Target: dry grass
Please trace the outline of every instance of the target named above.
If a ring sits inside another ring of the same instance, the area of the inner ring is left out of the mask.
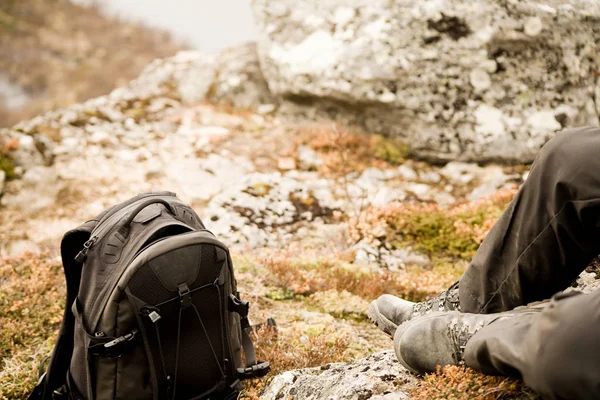
[[[288,291],[295,295],[307,296],[319,292],[324,292],[330,290],[346,291],[368,300],[372,300],[385,293],[389,293],[397,295],[412,301],[421,301],[438,293],[457,279],[464,270],[464,264],[440,264],[430,269],[426,269],[418,267],[410,267],[403,271],[396,272],[385,270],[374,272],[367,269],[360,269],[341,261],[336,257],[313,259],[298,258],[282,251],[278,251],[271,254],[259,262],[272,274],[266,283]]]
[[[7,73],[11,81],[23,87],[33,100],[22,109],[14,111],[0,108],[0,126],[9,126],[20,120],[30,118],[43,112],[104,94],[136,77],[147,64],[156,58],[172,55],[181,48],[166,33],[105,17],[95,8],[76,5],[66,0],[0,0],[0,70]]]
[[[39,256],[26,255],[13,259],[0,259],[0,328],[0,389],[0,399],[14,399],[25,398],[37,380],[37,368],[41,359],[49,353],[55,335],[60,324],[64,307],[65,286],[61,267],[58,261],[51,260],[45,255]]]
[[[519,380],[512,378],[501,377],[484,375],[464,366],[446,366],[435,373],[426,375],[423,381],[412,391],[411,396],[412,400],[430,400],[434,399],[455,400],[490,400],[509,399],[532,400],[539,398]]]
[[[384,168],[404,162],[409,151],[407,145],[398,139],[385,137],[377,134],[370,134],[352,131],[347,128],[335,125],[312,124],[303,126],[297,130],[295,137],[298,145],[306,145],[320,154],[324,164],[318,168],[319,172],[326,176],[340,176],[356,171],[360,172],[368,167]]]
[[[268,360],[271,364],[271,371],[268,377],[272,377],[283,371],[295,369],[315,367],[334,362],[349,361],[347,351],[351,341],[346,335],[340,335],[334,328],[328,328],[322,331],[307,335],[296,334],[295,337],[289,334],[283,341],[273,329],[264,327],[255,333],[254,338],[258,360]],[[259,399],[262,391],[269,382],[269,378],[256,379],[245,382],[245,389],[240,398],[253,399]]]

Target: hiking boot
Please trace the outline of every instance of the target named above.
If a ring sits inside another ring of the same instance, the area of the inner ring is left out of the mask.
[[[438,366],[457,365],[464,360],[464,353],[467,342],[482,328],[496,321],[531,312],[540,312],[541,308],[535,308],[491,314],[479,314],[461,313],[456,311],[444,312],[435,312],[428,315],[416,317],[399,327],[394,336],[394,349],[399,362],[410,371],[417,374],[434,372]]]
[[[380,329],[384,332],[393,337],[398,326],[414,317],[428,314],[437,311],[460,311],[460,306],[458,294],[458,286],[459,282],[455,282],[454,284],[434,298],[418,303],[411,302],[388,294],[383,295],[371,303],[367,315],[370,320]]]
[[[381,330],[393,338],[393,336],[399,324],[410,319],[413,313],[413,309],[416,303],[401,299],[395,296],[387,294],[384,294],[370,304],[367,314],[368,318]]]

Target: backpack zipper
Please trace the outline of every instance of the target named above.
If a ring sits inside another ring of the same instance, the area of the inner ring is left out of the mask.
[[[114,223],[115,216],[119,214],[121,211],[125,211],[124,215],[126,215],[126,212],[134,208],[137,201],[136,201],[106,216],[98,223],[98,224],[92,232],[96,232],[89,240],[85,242],[81,251],[75,256],[75,261],[82,263],[87,259],[87,255],[91,247],[110,230]],[[140,199],[146,199],[153,196],[152,195],[143,197]],[[161,197],[160,195],[155,197]],[[109,222],[114,222],[110,224]]]
[[[90,248],[97,242],[98,238],[98,236],[92,236],[89,240],[84,243],[83,248],[76,256],[75,259],[78,263],[83,263],[86,259]]]
[[[113,223],[109,224],[109,222],[113,222],[115,216],[119,214],[120,211],[127,211],[131,209],[133,204],[126,206],[121,209],[100,221],[96,227],[91,233],[95,233],[89,240],[85,242],[82,249],[75,258],[76,262],[83,263],[87,259],[87,255],[91,247],[102,237],[108,232],[113,225]]]

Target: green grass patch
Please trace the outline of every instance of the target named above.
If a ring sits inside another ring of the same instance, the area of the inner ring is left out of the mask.
[[[409,145],[397,138],[390,138],[379,135],[374,135],[371,141],[375,158],[386,162],[393,165],[402,164],[407,158],[409,151]]]
[[[1,170],[5,172],[5,176],[7,180],[14,179],[16,176],[15,170],[15,166],[14,162],[8,155],[0,153],[0,170]]]
[[[460,205],[447,209],[434,204],[395,204],[375,211],[369,218],[374,222],[384,221],[387,225],[387,236],[386,241],[396,247],[409,247],[426,254],[435,260],[459,260],[470,261],[487,233],[505,209],[514,196],[514,192],[505,191],[489,198],[479,201]]]

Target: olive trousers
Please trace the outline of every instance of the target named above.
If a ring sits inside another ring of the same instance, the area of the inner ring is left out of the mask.
[[[465,364],[487,374],[521,376],[526,384],[544,397],[554,399],[600,399],[600,291],[577,295],[562,293],[600,252],[600,128],[579,128],[560,132],[544,146],[533,164],[526,182],[484,240],[466,272],[460,279],[459,292],[461,311],[472,313],[493,313],[510,310],[529,303],[553,298],[541,313],[525,314],[495,322],[482,329],[468,341],[465,351]]]

